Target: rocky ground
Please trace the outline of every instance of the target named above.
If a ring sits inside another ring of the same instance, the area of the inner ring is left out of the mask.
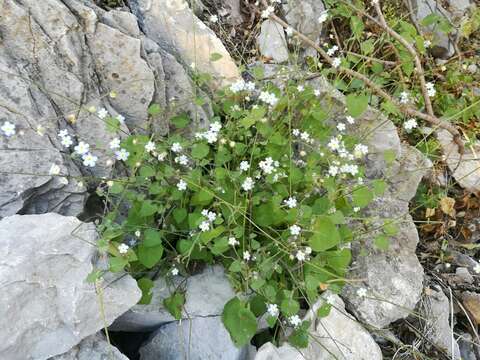
[[[424,155],[401,138],[393,122],[376,109],[369,108],[359,120],[359,129],[369,134],[368,144],[372,152],[367,161],[367,179],[385,175],[389,180],[388,191],[367,209],[375,223],[394,217],[402,219],[387,251],[379,251],[368,236],[361,240],[362,249],[354,247],[350,277],[360,279],[369,296],[358,297],[353,286],[346,286],[329,316],[317,320],[315,307],[304,316],[312,321],[311,334],[317,340],[302,352],[286,344],[278,347],[261,342],[240,348],[235,347],[221,321],[222,307],[234,294],[221,266],[208,267],[186,279],[179,276],[176,281],[186,286],[186,302],[179,322],[162,308],[162,301],[173,291],[163,278],[156,278],[151,305],[137,305],[142,293],[130,275],[109,275],[95,285],[84,282],[93,267],[101,267],[106,261],[96,254],[96,215],[102,211],[95,191],[99,178],[115,176],[115,163],[97,147],[98,166],[92,171],[73,160],[59,142],[58,130],[67,128],[72,135],[91,144],[106,143],[113,138],[106,125],[92,113],[78,110],[82,107],[106,108],[110,113],[124,116],[123,131],[148,131],[138,127],[147,121],[150,103],[161,104],[170,115],[187,111],[200,125],[206,123],[213,112],[208,102],[199,106],[190,100],[197,90],[192,79],[192,68],[212,75],[217,88],[240,78],[238,63],[262,60],[267,75],[280,80],[290,56],[287,35],[273,20],[260,21],[248,1],[197,1],[191,6],[182,0],[91,1],[87,0],[0,0],[0,122],[7,120],[17,125],[18,137],[0,137],[0,321],[0,358],[8,360],[193,359],[352,359],[480,359],[480,342],[477,331],[480,320],[480,295],[478,274],[480,266],[474,256],[480,240],[479,200],[473,195],[480,190],[479,159],[473,145],[461,159],[447,133],[442,133],[439,139],[445,153],[445,173],[457,180],[457,191],[465,196],[465,203],[456,203],[455,218],[469,228],[469,241],[447,251],[433,234],[439,229],[416,226],[410,210],[420,182],[427,183],[436,169]],[[319,41],[323,28],[316,20],[326,8],[319,0],[304,0],[281,5],[290,25]],[[442,7],[431,0],[412,1],[417,18],[436,10],[460,17],[471,2],[452,1]],[[343,114],[346,98],[321,77],[310,81],[328,100],[334,114]],[[453,54],[453,46],[447,38],[438,40],[440,55]],[[386,150],[394,154],[394,163],[387,167],[382,155]],[[164,131],[169,125],[160,121],[148,125],[157,131]],[[211,61],[212,52],[223,55],[220,60]],[[454,220],[443,213],[442,223]],[[224,26],[211,19],[215,13]],[[301,49],[307,55],[312,49]]]

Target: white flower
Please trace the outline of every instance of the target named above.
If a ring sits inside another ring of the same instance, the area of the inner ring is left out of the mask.
[[[354,164],[344,164],[340,169],[341,172],[344,173],[348,173],[352,175],[353,176],[357,174],[358,174],[358,166]]]
[[[357,296],[360,297],[365,297],[367,294],[367,290],[364,288],[359,288],[356,292]]]
[[[379,0],[371,0],[371,2],[374,6],[375,5],[379,3]]]
[[[360,211],[360,207],[354,207],[353,210],[355,213]]]
[[[272,173],[275,169],[275,164],[274,160],[270,157],[267,157],[267,158],[259,163],[259,166],[262,171],[267,175]]]
[[[332,65],[334,68],[338,68],[341,64],[341,59],[338,57],[334,58],[332,61]]]
[[[337,129],[340,131],[345,131],[346,129],[346,125],[343,123],[338,123],[337,125]]]
[[[209,21],[213,23],[216,23],[218,20],[218,16],[216,15],[212,15],[209,17]]]
[[[97,114],[100,119],[104,119],[105,118],[109,115],[108,111],[104,108],[101,108],[97,113]]]
[[[179,271],[176,267],[173,267],[170,272],[172,272],[170,273],[174,276],[178,275]]]
[[[171,149],[173,152],[177,153],[181,151],[182,151],[183,147],[177,142],[176,142],[172,144]]]
[[[61,144],[65,147],[70,147],[73,143],[71,136],[68,135],[61,138]]]
[[[116,159],[120,161],[126,161],[128,158],[130,154],[127,150],[122,148],[118,151],[115,152]]]
[[[110,149],[116,149],[120,148],[120,139],[118,138],[114,138],[114,139],[110,141],[109,145]]]
[[[290,225],[289,231],[290,229],[290,234],[294,236],[298,236],[299,235],[301,231],[301,227],[300,227],[297,225],[292,225],[291,227]]]
[[[144,147],[147,152],[151,152],[155,150],[156,148],[156,146],[154,142],[150,141],[144,146],[146,147]]]
[[[210,230],[210,222],[206,220],[205,220],[200,223],[199,227],[202,232],[206,232],[206,231]]]
[[[353,124],[355,123],[355,119],[351,116],[346,116],[346,120],[349,124]]]
[[[240,79],[238,80],[232,84],[231,83],[230,89],[233,93],[237,93],[242,91],[245,90],[245,85],[246,85],[244,80],[242,79]]]
[[[245,261],[249,261],[251,259],[251,255],[250,255],[249,251],[244,251],[243,254],[243,258]]]
[[[404,123],[404,126],[405,130],[410,131],[418,126],[416,119],[412,118],[408,120]]]
[[[279,309],[277,304],[267,304],[267,310],[268,314],[272,317],[277,317],[279,314]]]
[[[247,82],[245,85],[245,90],[250,91],[256,90],[255,89],[255,83],[250,81],[251,82]]]
[[[273,6],[269,6],[264,10],[262,11],[261,16],[263,18],[268,18],[275,10]]]
[[[334,305],[335,303],[335,296],[332,294],[328,294],[325,299],[326,303],[330,305]]]
[[[295,136],[299,136],[300,134],[300,130],[298,129],[293,129],[292,131],[292,135]]]
[[[304,86],[302,85],[298,85],[297,88],[298,93],[299,92],[303,92],[304,90]]]
[[[425,48],[429,48],[431,45],[432,44],[430,40],[425,40],[424,42],[424,46]]]
[[[338,138],[331,138],[330,142],[327,145],[330,150],[334,151],[339,149],[340,147],[340,142]]]
[[[120,124],[124,124],[125,120],[125,117],[123,115],[119,114],[116,117],[116,118],[119,122]]]
[[[240,167],[240,171],[248,171],[249,167],[250,169],[250,163],[249,165],[248,161],[242,161],[240,164],[239,169]]]
[[[297,251],[296,255],[295,255],[298,261],[304,261],[306,259],[306,255],[303,251],[299,250],[300,251]]]
[[[297,315],[293,315],[288,318],[289,323],[294,327],[298,327],[301,323],[302,322],[299,316]]]
[[[474,272],[478,274],[480,273],[480,263],[477,263],[473,269]]]
[[[211,124],[210,125],[210,130],[214,132],[218,132],[220,131],[222,127],[221,123],[217,121],[218,122],[215,122]]]
[[[188,157],[185,155],[180,155],[182,156],[175,157],[174,161],[177,163],[178,163],[184,166],[188,165]]]
[[[207,141],[210,144],[215,143],[218,139],[218,132],[213,131],[209,130],[203,134],[203,136]]]
[[[293,28],[289,26],[285,29],[285,31],[287,35],[288,36],[292,36],[293,34]]]
[[[87,153],[82,156],[83,161],[83,165],[89,167],[94,167],[98,159],[98,157],[91,154],[92,153]]]
[[[318,19],[318,23],[321,24],[325,22],[328,18],[328,10],[324,11],[323,11],[320,15]]]
[[[333,46],[329,49],[327,51],[327,55],[329,56],[333,56],[338,49],[338,47],[339,46],[335,45]]]
[[[141,235],[141,231],[140,230],[136,230],[134,234],[138,239]]]
[[[264,102],[272,106],[276,105],[277,101],[278,103],[278,99],[275,95],[275,94],[263,91],[262,91],[259,96],[259,99]]]
[[[156,158],[160,161],[164,161],[167,155],[167,153],[165,152],[163,152],[157,155],[159,156]]]
[[[1,127],[0,129],[3,133],[4,135],[8,137],[12,136],[16,133],[14,124],[9,122],[10,121],[5,121]]]
[[[368,154],[368,146],[361,144],[357,144],[354,149],[354,155],[355,157],[360,159],[361,158],[365,155]]]
[[[62,138],[69,135],[68,132],[68,130],[66,129],[62,129],[64,130],[59,131],[58,135],[61,139]]]
[[[232,236],[233,237],[229,237],[228,242],[228,243],[230,246],[234,246],[239,245],[239,241],[237,240],[236,239],[236,238]]]
[[[118,246],[118,250],[120,254],[126,254],[128,252],[129,248],[130,247],[126,244],[123,243]]]
[[[321,93],[320,90],[316,89],[314,91],[314,95],[318,97],[318,95],[319,97]]]
[[[337,166],[331,165],[328,170],[329,175],[332,176],[336,176],[338,174],[339,170],[339,168]]]
[[[176,185],[179,191],[183,191],[187,189],[187,184],[184,180],[180,180],[177,184],[178,185]]]
[[[253,189],[255,183],[251,177],[247,177],[244,181],[241,186],[244,191],[249,191]]]
[[[82,155],[86,154],[88,153],[90,148],[89,144],[82,141],[80,141],[77,146],[74,147],[74,150],[77,154]]]
[[[436,91],[434,87],[434,84],[430,82],[428,82],[425,84],[427,91],[427,93],[429,97],[434,97],[436,93]]]
[[[53,175],[58,175],[60,174],[60,170],[61,170],[59,166],[56,164],[52,164],[49,171],[49,175],[55,176]]]
[[[407,104],[409,101],[409,93],[405,91],[404,91],[400,93],[400,103],[405,104]]]
[[[284,202],[290,209],[291,207],[291,209],[296,207],[297,205],[297,201],[295,197],[289,197],[288,199],[284,200]]]

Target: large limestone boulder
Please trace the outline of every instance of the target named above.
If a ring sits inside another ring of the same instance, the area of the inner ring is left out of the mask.
[[[12,0],[0,0],[2,39],[0,58],[0,127],[7,121],[15,125],[15,134],[10,136],[0,135],[0,218],[18,213],[36,213],[57,212],[64,215],[77,216],[82,213],[88,193],[82,176],[98,178],[111,176],[115,158],[107,146],[110,140],[130,131],[153,128],[161,132],[166,132],[169,116],[186,111],[202,127],[212,115],[208,96],[194,86],[190,76],[190,63],[196,62],[199,70],[217,75],[219,79],[237,78],[238,70],[218,38],[197,19],[183,1],[143,1],[141,8],[131,1],[132,12],[121,10],[104,11],[91,0],[27,0],[20,2]],[[73,146],[66,148],[60,144],[59,130],[68,130],[75,146],[80,140],[90,144],[90,151],[99,158],[94,168],[84,166],[79,156],[72,156]],[[103,107],[113,116],[123,115],[125,122],[121,134],[112,133],[97,111]],[[164,112],[149,123],[147,109],[153,103],[160,104]],[[210,61],[211,52],[221,53],[223,58],[215,63]],[[199,95],[207,101],[202,107],[194,104],[193,99]],[[191,30],[193,25],[203,28],[194,36]],[[52,165],[58,166],[61,171],[51,172]],[[192,43],[198,43],[197,49],[193,51]]]
[[[208,267],[200,273],[185,279],[179,276],[175,277],[172,281],[168,281],[164,278],[160,278],[154,281],[154,286],[152,290],[153,296],[150,304],[146,305],[139,304],[135,306],[116,320],[109,329],[116,331],[144,332],[154,330],[167,323],[175,321],[171,314],[163,307],[163,300],[171,295],[176,288],[183,285],[185,288],[185,304],[183,310],[183,318],[188,319],[200,317],[213,317],[222,315],[224,306],[235,294],[230,284],[228,279],[225,275],[223,267],[218,266]]]
[[[4,218],[0,222],[0,286],[3,290],[0,294],[0,316],[4,325],[0,330],[2,341],[0,345],[0,358],[12,360],[42,360],[68,351],[86,337],[94,334],[137,303],[142,295],[134,279],[127,275],[116,278],[106,277],[97,292],[94,285],[86,282],[86,278],[97,262],[95,244],[97,235],[94,225],[81,222],[75,218],[50,213],[42,215],[17,215]]]
[[[279,347],[276,347],[270,343],[264,344],[258,351],[254,360],[353,360],[382,360],[382,355],[381,350],[372,337],[356,320],[356,319],[345,310],[345,306],[341,298],[337,295],[326,293],[323,297],[318,300],[307,313],[304,319],[311,322],[310,336],[308,348],[302,349],[297,349],[286,343]],[[317,311],[324,304],[327,297],[332,306],[328,316],[321,318],[317,317]]]
[[[120,360],[128,360],[128,358],[112,345],[107,342],[105,338],[101,333],[97,333],[82,340],[81,342],[66,353],[51,358],[48,360]]]
[[[215,35],[191,10],[186,0],[129,0],[130,5],[142,26],[144,33],[166,50],[173,53],[178,53],[185,63],[204,73],[208,73],[216,79],[218,85],[226,85],[240,78],[240,74],[237,67],[222,43]],[[211,54],[216,53],[222,56],[219,60],[212,61]]]

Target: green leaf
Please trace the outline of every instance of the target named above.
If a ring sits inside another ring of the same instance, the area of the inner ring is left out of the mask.
[[[386,182],[380,179],[377,179],[372,182],[375,195],[378,196],[379,196],[383,195],[385,191],[387,186]]]
[[[145,217],[152,215],[156,213],[158,208],[157,207],[152,201],[144,201],[141,206],[141,208],[139,214],[140,216]]]
[[[229,301],[225,305],[222,315],[222,320],[233,341],[238,348],[248,344],[257,331],[257,321],[255,315],[248,309],[245,306],[236,296]]]
[[[119,194],[124,191],[124,186],[120,183],[115,181],[111,187],[109,187],[109,193],[114,194]]]
[[[350,115],[355,118],[361,116],[367,108],[368,106],[368,99],[369,99],[367,95],[355,94],[351,94],[347,95],[346,100],[347,110]]]
[[[290,344],[297,348],[305,348],[308,346],[309,332],[310,321],[304,321],[299,327],[295,329],[289,337],[288,340]]]
[[[225,229],[225,227],[223,226],[218,226],[208,231],[204,232],[201,233],[200,236],[202,243],[206,244],[212,240],[213,239],[217,238],[222,234]]]
[[[138,259],[145,267],[150,268],[154,267],[159,261],[162,257],[164,249],[162,245],[151,247],[147,247],[142,244],[138,248]]]
[[[214,62],[219,60],[222,59],[223,55],[219,53],[218,53],[215,52],[210,55],[210,61]]]
[[[190,119],[188,115],[186,113],[184,114],[178,115],[172,118],[170,121],[175,127],[180,129],[184,128],[190,123]]]
[[[374,242],[375,246],[382,250],[388,250],[390,242],[388,238],[389,237],[387,237],[383,235],[378,235],[374,240]]]
[[[144,277],[145,278],[138,279],[137,282],[138,286],[141,290],[142,292],[142,296],[139,302],[139,304],[150,304],[153,294],[152,289],[154,285],[153,281],[151,279]]]
[[[180,224],[186,219],[187,215],[187,210],[183,208],[177,208],[173,210],[172,214],[174,219],[177,224]]]
[[[321,318],[326,317],[330,314],[331,309],[331,305],[327,303],[324,303],[317,311],[317,316]]]
[[[314,233],[309,239],[309,243],[312,249],[316,251],[324,251],[329,249],[340,243],[341,238],[338,229],[330,218],[326,216],[318,216],[312,228]]]
[[[124,268],[128,263],[128,261],[123,257],[110,257],[109,260],[109,268],[111,272],[118,272],[123,270]]]
[[[192,148],[192,149],[191,153],[193,158],[198,159],[202,159],[206,157],[209,153],[210,149],[209,146],[204,143],[196,143]]]
[[[373,200],[374,196],[371,190],[365,186],[359,186],[352,192],[353,204],[354,206],[363,207],[367,206],[372,200]]]
[[[177,292],[168,297],[163,300],[163,304],[165,307],[176,320],[180,320],[182,317],[182,308],[185,303],[185,296],[181,293]]]
[[[159,104],[153,104],[149,106],[148,110],[148,114],[152,115],[153,116],[160,114],[162,110]]]
[[[364,26],[363,22],[360,18],[356,16],[352,16],[350,19],[351,27],[353,34],[358,38],[360,38],[362,35],[364,30]]]
[[[139,173],[141,177],[151,177],[155,175],[155,171],[153,167],[152,166],[144,165],[139,169]]]
[[[290,298],[285,298],[281,303],[280,308],[282,313],[287,316],[291,316],[297,314],[300,308],[299,302],[295,300]]]
[[[393,150],[386,150],[383,154],[384,159],[388,166],[389,165],[390,165],[395,161],[396,157],[396,152]]]
[[[201,191],[196,192],[193,196],[191,200],[191,204],[194,205],[198,205],[205,206],[210,204],[214,197],[214,196],[211,192],[204,189],[199,190]]]
[[[145,239],[144,237],[143,245],[146,247],[150,247],[157,246],[161,244],[162,244],[161,234],[160,232],[153,229],[147,229],[144,234]]]

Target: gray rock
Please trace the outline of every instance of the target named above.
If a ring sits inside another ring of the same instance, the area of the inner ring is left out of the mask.
[[[398,233],[390,239],[388,250],[380,250],[373,244],[375,237],[380,234],[379,230],[373,230],[362,236],[352,245],[352,249],[354,261],[351,266],[350,277],[357,279],[363,279],[363,281],[346,285],[342,294],[347,303],[349,308],[360,320],[375,327],[382,328],[394,321],[407,317],[415,307],[421,295],[423,278],[423,269],[415,254],[415,250],[419,240],[417,231],[410,215],[407,202],[390,198],[377,198],[369,206],[364,215],[372,218],[372,230],[381,228],[385,220],[394,219],[398,229]],[[358,296],[357,290],[362,287],[367,290],[367,297]]]
[[[422,315],[418,316],[422,323],[419,328],[425,329],[424,336],[439,349],[448,354],[449,358],[456,359],[460,359],[460,352],[459,347],[453,336],[453,330],[450,325],[450,315],[451,311],[449,301],[446,295],[440,290],[430,289],[420,303],[419,313]]]
[[[437,130],[437,138],[441,146],[443,155],[448,166],[458,184],[467,190],[473,192],[480,191],[480,160],[478,157],[480,150],[480,142],[476,142],[470,146],[465,146],[465,152],[462,156],[458,151],[458,147],[457,144],[453,142],[453,137],[447,130]]]
[[[475,346],[477,346],[473,340],[472,336],[470,334],[466,333],[462,333],[458,339],[459,349],[461,356],[462,360],[477,360],[477,358],[475,354]]]
[[[272,58],[274,62],[279,63],[287,61],[289,56],[287,44],[284,31],[282,26],[272,20],[266,19],[262,24],[260,33],[258,37],[258,43],[260,52],[264,57],[268,58]]]
[[[308,347],[305,351],[305,358],[310,359],[335,360],[339,359],[346,360],[381,360],[383,357],[379,347],[371,336],[355,319],[355,318],[346,312],[344,303],[339,296],[331,294],[325,294],[324,296],[330,295],[334,299],[332,307],[328,316],[318,319],[316,315],[318,310],[325,302],[323,298],[318,300],[306,314],[305,319],[312,321],[311,335],[312,339],[309,343]]]
[[[225,303],[235,296],[234,292],[221,266],[208,267],[201,273],[185,279],[177,276],[173,281],[173,283],[169,283],[163,278],[156,279],[154,283],[152,302],[148,305],[137,305],[116,320],[110,329],[116,331],[151,331],[168,322],[176,321],[171,315],[163,306],[163,300],[169,296],[180,285],[184,285],[186,292],[186,300],[183,312],[183,319],[197,318],[217,316],[222,314]]]
[[[216,85],[226,85],[238,79],[240,75],[237,67],[222,43],[208,27],[198,19],[188,6],[186,0],[161,0],[157,1],[147,0],[130,0],[129,2],[135,10],[137,17],[142,25],[144,33],[168,52],[176,54],[189,66],[194,63],[199,72],[211,74],[216,81]],[[217,61],[211,61],[211,53],[219,53],[223,57]]]
[[[247,358],[248,354],[248,347],[237,348],[233,343],[219,316],[212,317],[201,317],[190,319],[185,319],[180,322],[173,322],[165,325],[155,332],[149,341],[140,348],[140,360],[202,360],[206,359],[231,360],[243,360]]]
[[[0,285],[3,290],[0,295],[0,315],[5,324],[12,325],[4,328],[1,334],[3,340],[0,346],[0,358],[12,360],[41,360],[66,352],[86,337],[97,332],[131,307],[140,299],[141,294],[134,279],[129,276],[123,276],[116,279],[106,278],[102,285],[103,291],[100,299],[93,284],[86,283],[86,276],[91,272],[96,261],[96,251],[94,245],[97,236],[94,225],[81,222],[75,218],[51,213],[42,215],[14,215],[0,220]],[[103,317],[99,305],[99,300],[103,301],[105,312]]]
[[[301,350],[293,347],[287,343],[279,347],[277,347],[270,342],[263,345],[259,348],[254,360],[306,360],[305,353]]]
[[[128,358],[112,345],[107,342],[104,335],[100,333],[98,333],[82,340],[81,342],[66,353],[51,358],[48,360],[128,360]]]
[[[459,281],[460,283],[464,283],[471,284],[474,282],[474,278],[470,273],[467,268],[463,267],[458,267],[456,270],[456,277]]]
[[[244,20],[242,15],[241,10],[240,0],[225,0],[223,6],[224,12],[226,13],[227,17],[226,22],[229,24],[233,26],[237,26],[241,24]]]
[[[319,23],[318,20],[319,16],[326,10],[322,0],[288,0],[283,6],[286,15],[285,16],[287,23],[293,28],[299,31],[317,43],[320,39],[322,32],[323,24]],[[313,50],[311,53],[316,54]]]
[[[470,0],[449,0],[442,2],[435,0],[409,0],[409,2],[414,19],[418,23],[430,14],[435,14],[444,18],[454,27],[454,31],[449,35],[443,32],[434,24],[427,27],[422,27],[422,32],[432,38],[434,45],[431,50],[434,57],[445,59],[451,57],[455,53],[454,43],[455,39],[458,35],[458,30],[460,26],[462,18],[471,4]],[[447,10],[441,5],[448,5]]]

